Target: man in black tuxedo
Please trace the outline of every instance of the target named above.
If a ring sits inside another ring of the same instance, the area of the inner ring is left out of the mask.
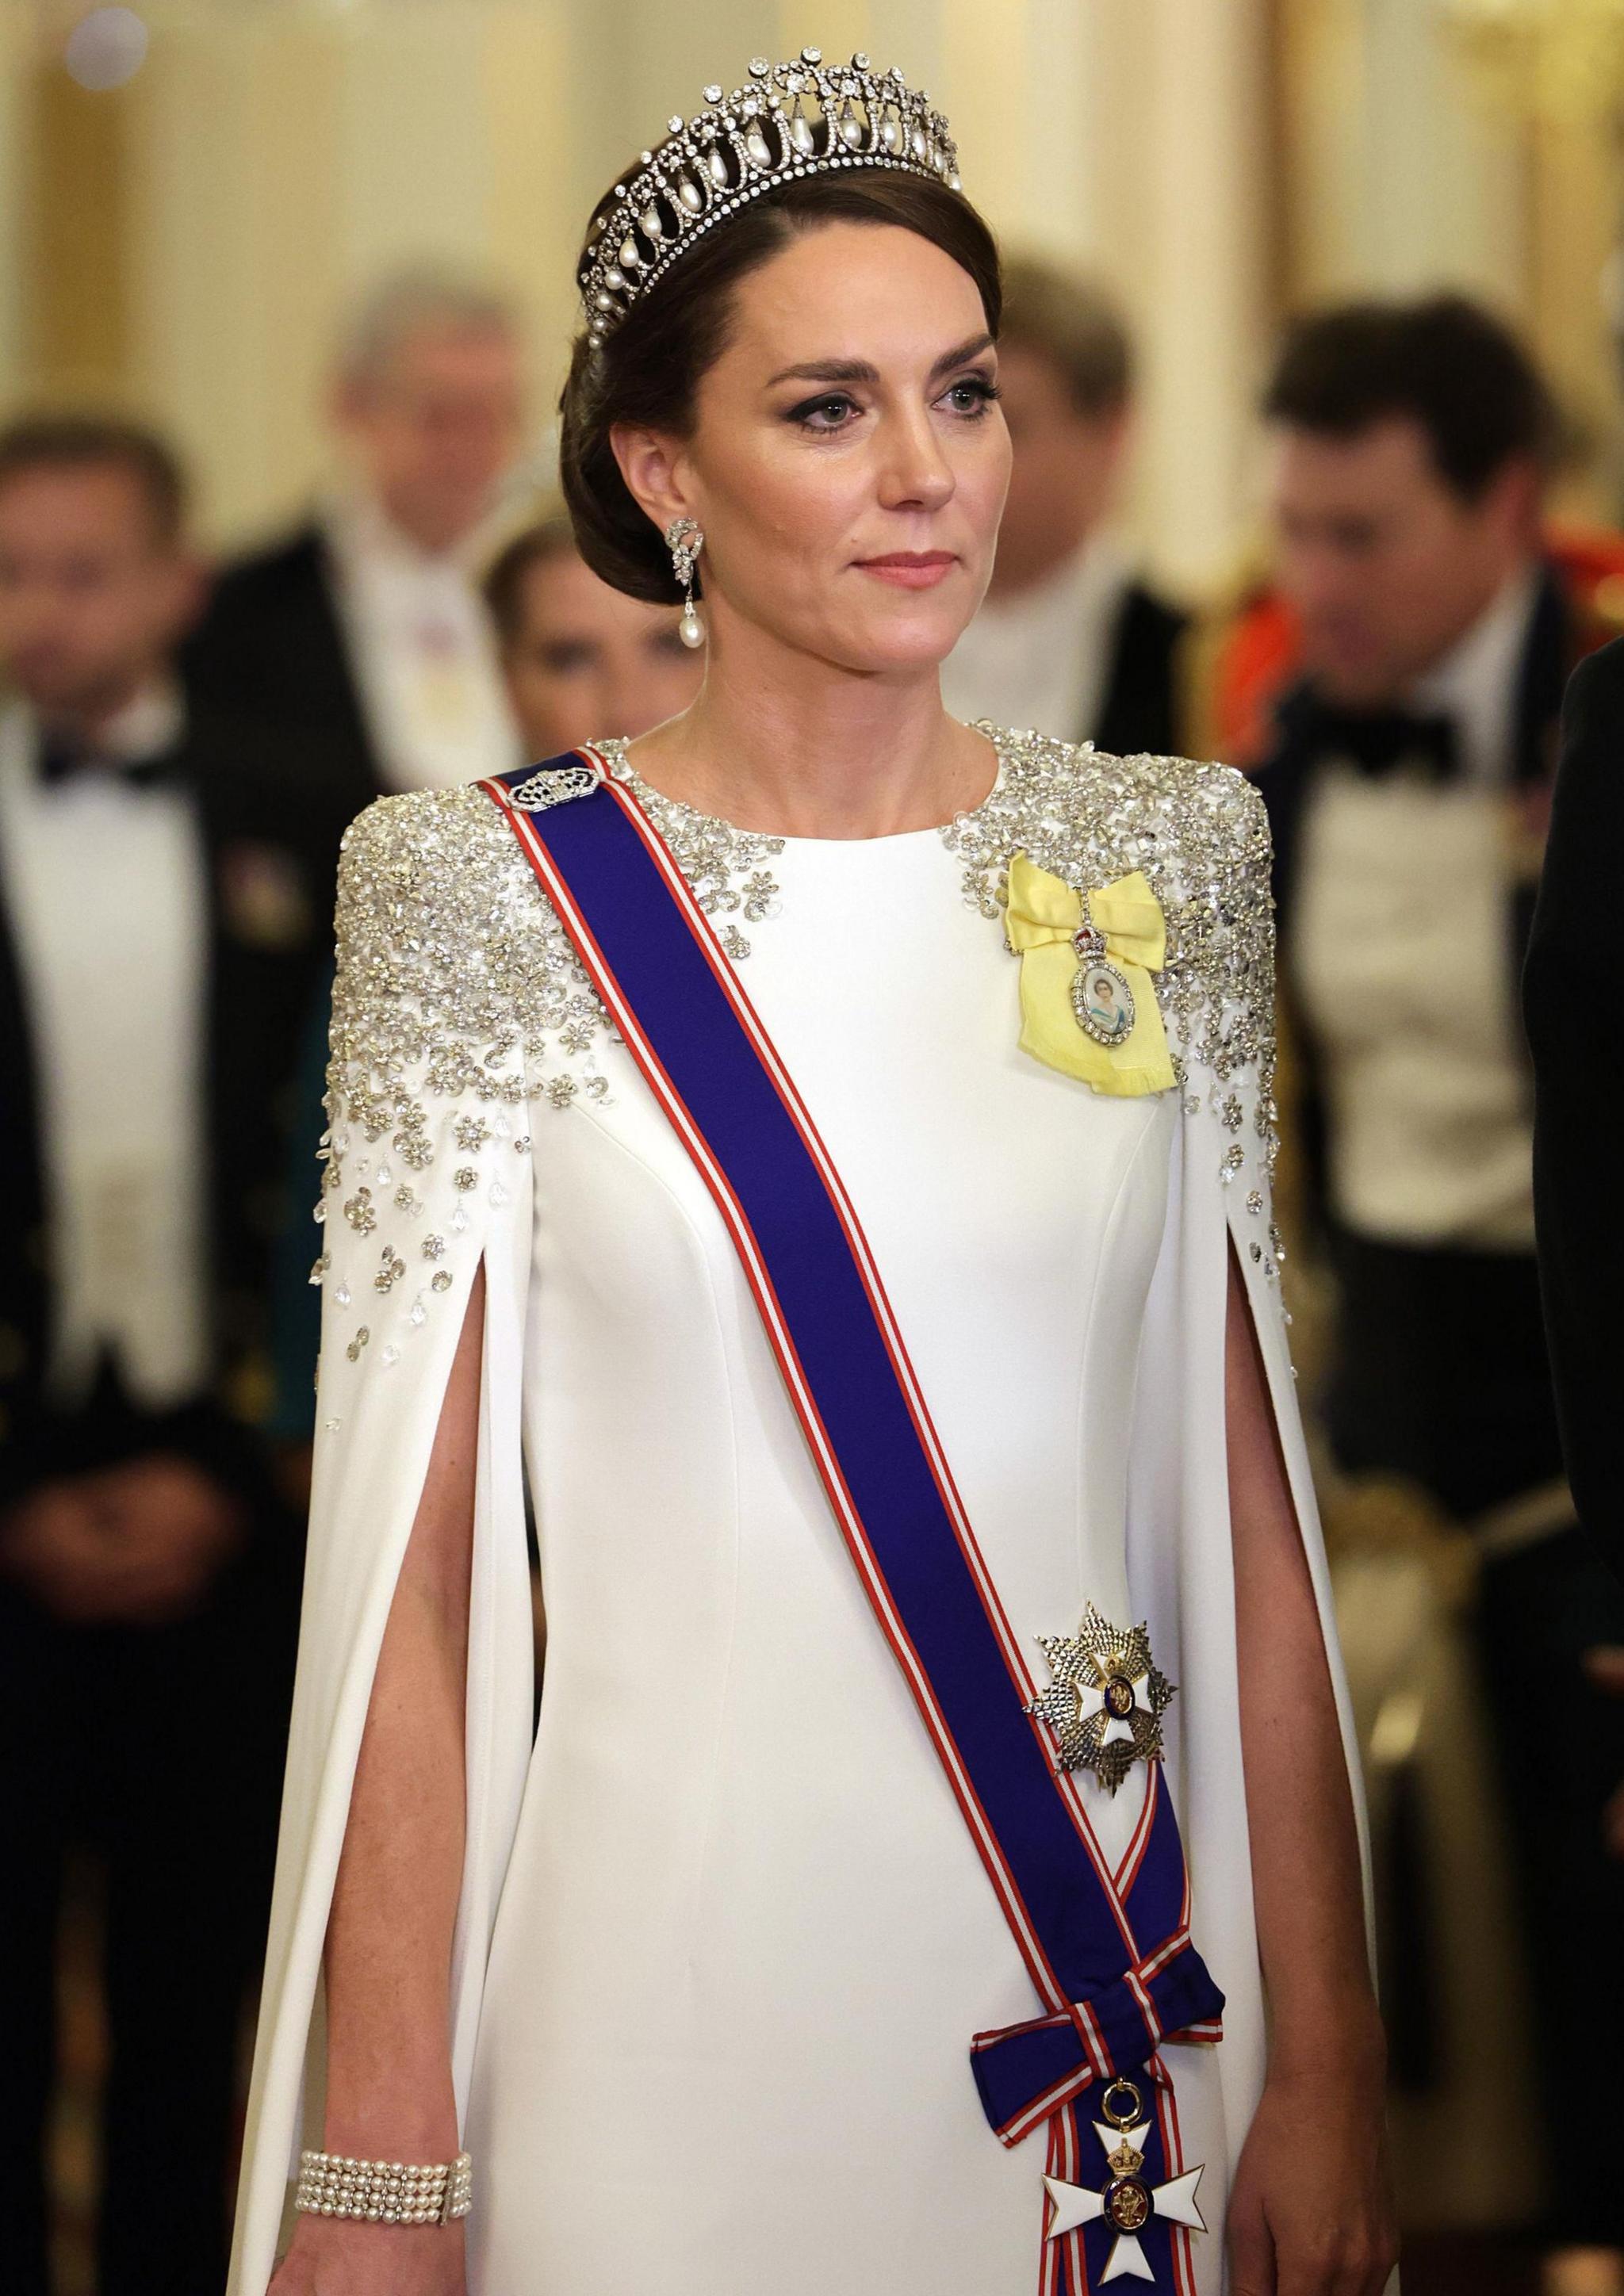
[[[1182,653],[1189,618],[1142,580],[1111,525],[1131,430],[1134,360],[1124,323],[1100,291],[1043,259],[1019,257],[1007,265],[999,348],[999,392],[1013,448],[1012,478],[988,600],[943,667],[943,694],[955,715],[1038,729],[1120,755],[1180,753],[1184,746]]]
[[[1584,1654],[1618,1602],[1578,1529],[1563,1474],[1534,1259],[1531,1087],[1516,988],[1534,906],[1562,689],[1575,660],[1598,639],[1594,615],[1543,547],[1540,503],[1554,423],[1545,388],[1524,351],[1501,323],[1458,298],[1346,307],[1304,320],[1287,340],[1267,394],[1278,580],[1301,629],[1303,674],[1278,707],[1274,751],[1257,777],[1274,826],[1282,977],[1310,1201],[1336,1282],[1326,1430],[1338,1467],[1410,1483],[1479,1541],[1475,1623],[1521,1906],[1540,2064],[1563,2067],[1562,2129],[1550,2147],[1549,2288],[1587,2285],[1588,2252],[1624,2250],[1624,2194],[1612,2159],[1624,2110],[1624,1870],[1608,1865],[1601,1841],[1607,1794],[1624,1765],[1624,1725],[1585,1677]]]
[[[341,348],[329,406],[345,472],[337,491],[291,534],[226,566],[183,658],[186,682],[194,698],[296,746],[324,776],[346,820],[381,792],[451,783],[507,769],[521,758],[471,561],[498,485],[519,449],[523,408],[522,367],[515,320],[505,305],[483,289],[447,275],[412,273],[387,282],[357,315]]]
[[[289,1169],[283,1097],[328,937],[336,824],[332,801],[253,737],[184,702],[169,660],[199,586],[183,531],[183,481],[165,447],[135,428],[45,417],[0,432],[0,658],[11,692],[0,709],[0,2276],[10,2296],[43,2296],[47,2284],[43,2148],[55,2067],[53,1963],[64,1867],[87,1857],[100,1880],[111,2055],[103,2116],[100,2296],[217,2296],[225,2271],[226,2183],[241,2013],[264,1933],[299,1590],[299,1532],[250,1423],[262,1389],[266,1265]]]

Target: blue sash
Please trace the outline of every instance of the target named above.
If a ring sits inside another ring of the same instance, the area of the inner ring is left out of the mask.
[[[1036,1687],[977,1547],[867,1246],[827,1153],[686,880],[630,791],[588,750],[481,783],[508,820],[622,1037],[709,1188],[732,1237],[845,1542],[952,1788],[1042,2005],[1034,2018],[972,2038],[971,2064],[988,2122],[1007,2146],[1047,2125],[1047,2175],[1067,2189],[1110,2186],[1106,2147],[1122,2102],[1140,2091],[1144,2186],[1168,2186],[1184,2171],[1172,2087],[1159,2045],[1218,2038],[1222,1997],[1190,1940],[1187,1876],[1172,1800],[1155,1765],[1130,1851],[1113,1874],[1095,1837],[1077,1781],[1058,1769],[1043,1725],[1026,1710]],[[1103,2216],[1042,2242],[1040,2296],[1082,2296],[1108,2272],[1145,2274],[1118,2255],[1121,2226]],[[1152,2210],[1131,2244],[1163,2290],[1193,2290],[1188,2229]],[[1045,2231],[1062,2219],[1065,2194],[1053,2192]]]

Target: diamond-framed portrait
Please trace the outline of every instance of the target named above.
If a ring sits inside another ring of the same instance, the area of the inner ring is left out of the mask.
[[[1087,958],[1080,964],[1072,986],[1072,1004],[1079,1024],[1092,1039],[1108,1047],[1122,1043],[1132,1031],[1136,1016],[1135,998],[1127,980],[1116,966],[1102,957]]]

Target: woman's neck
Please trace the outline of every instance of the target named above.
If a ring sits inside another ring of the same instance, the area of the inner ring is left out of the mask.
[[[997,758],[988,741],[947,717],[935,666],[891,676],[856,674],[802,656],[786,676],[781,650],[771,676],[743,676],[734,660],[711,660],[701,694],[686,712],[634,744],[633,763],[652,788],[744,830],[812,839],[868,839],[934,827],[981,803],[997,775]]]

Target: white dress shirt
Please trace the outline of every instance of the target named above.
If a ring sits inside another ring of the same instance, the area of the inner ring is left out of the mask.
[[[942,666],[942,693],[949,713],[967,723],[984,717],[1004,726],[1031,727],[1058,738],[1080,742],[1093,737],[1103,702],[1124,598],[1132,578],[1128,559],[1111,537],[1096,534],[1047,578],[1008,599],[986,601]]]
[[[1531,568],[1509,581],[1479,621],[1407,697],[1418,710],[1448,714],[1456,727],[1462,775],[1444,787],[1400,768],[1381,780],[1334,761],[1321,773],[1303,821],[1292,954],[1307,1018],[1325,1049],[1332,1204],[1341,1220],[1369,1238],[1417,1246],[1532,1249],[1531,1121],[1506,925],[1514,871],[1506,816],[1519,676],[1538,580]]]
[[[208,884],[193,800],[176,787],[133,785],[111,769],[90,767],[51,786],[37,776],[37,722],[23,703],[0,710],[0,863],[35,1050],[54,1317],[48,1383],[64,1404],[82,1398],[103,1353],[115,1355],[131,1398],[154,1411],[185,1401],[204,1385],[209,1367],[203,1114],[208,993]],[[153,757],[172,746],[184,724],[179,700],[164,690],[144,693],[105,733],[99,746],[116,758]]]
[[[1456,725],[1462,769],[1465,779],[1480,787],[1504,791],[1513,767],[1518,683],[1540,580],[1538,569],[1529,567],[1510,577],[1480,618],[1433,668],[1415,684],[1408,699],[1418,713],[1448,715]]]
[[[507,703],[487,614],[462,553],[430,554],[419,549],[367,498],[350,496],[331,507],[323,521],[337,576],[338,603],[364,709],[385,779],[395,791],[449,786],[510,769],[522,761],[518,734]]]

